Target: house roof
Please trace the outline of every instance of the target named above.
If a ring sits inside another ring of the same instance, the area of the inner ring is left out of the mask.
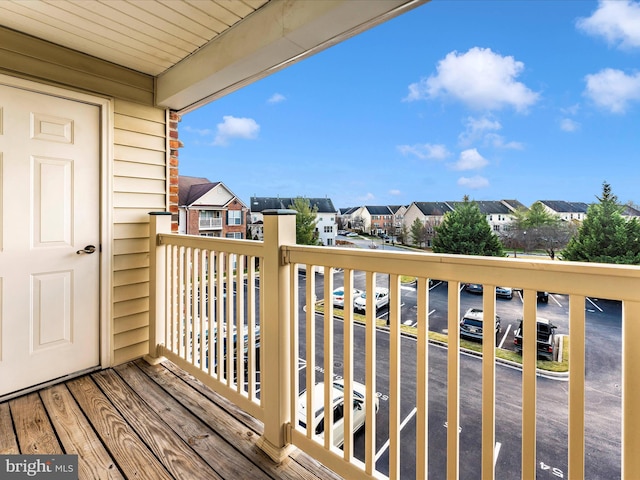
[[[157,105],[184,113],[216,99],[422,4],[429,0],[393,0],[364,2],[342,1],[225,0],[174,1],[102,2],[91,0],[58,0],[54,1],[34,0],[27,2],[0,2],[0,34],[12,35],[18,45],[38,39],[44,42],[41,51],[51,50],[51,43],[63,47],[89,61],[96,59],[102,62],[123,67],[123,71],[135,72],[153,79],[153,97]]]
[[[389,207],[385,205],[386,206],[364,206],[365,209],[372,215],[389,215],[393,214]]]
[[[288,209],[293,204],[296,197],[251,197],[250,206],[250,210],[253,212],[261,212],[270,209]],[[317,207],[318,213],[335,213],[337,212],[330,198],[309,198],[303,197],[310,202],[311,208]]]
[[[452,207],[445,202],[415,202],[413,203],[421,212],[421,213],[427,216],[442,216],[447,212],[452,211]]]
[[[180,206],[190,205],[221,182],[212,182],[206,178],[202,177],[198,177],[184,176],[180,175],[179,178],[179,190],[178,188],[179,202]]]
[[[354,213],[360,207],[346,207],[348,208],[343,208],[339,209],[339,214],[342,215],[349,215]]]
[[[503,202],[509,208],[514,211],[520,209],[528,209],[526,206],[519,201],[514,199],[509,199],[507,200],[502,200],[502,204]]]
[[[588,208],[588,204],[583,202],[573,202],[553,200],[539,200],[542,204],[546,206],[552,210],[559,213],[587,213]]]

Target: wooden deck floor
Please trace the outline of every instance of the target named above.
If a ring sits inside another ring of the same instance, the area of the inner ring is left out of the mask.
[[[153,367],[141,360],[117,367],[89,374],[0,404],[0,454],[79,454],[79,479],[183,479],[188,480],[211,479],[255,480],[268,479],[339,479],[336,475],[303,453],[296,451],[280,465],[275,464],[255,445],[262,432],[262,424],[239,410],[186,373],[168,362]]]

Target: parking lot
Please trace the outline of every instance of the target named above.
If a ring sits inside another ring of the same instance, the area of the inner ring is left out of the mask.
[[[590,298],[585,303],[587,318],[587,367],[588,401],[587,450],[593,453],[586,460],[587,470],[592,478],[617,478],[620,474],[620,407],[620,363],[621,311],[619,302]],[[567,470],[567,391],[565,379],[540,377],[538,381],[538,478],[565,478]],[[519,370],[498,365],[496,369],[496,473],[501,478],[517,478],[520,473],[521,374]],[[481,363],[477,357],[463,355],[461,359],[461,432],[461,443],[467,452],[461,462],[460,478],[478,478],[480,462],[481,412]],[[441,478],[446,468],[446,350],[432,345],[429,350],[429,406],[430,478]],[[415,341],[403,337],[402,344],[402,478],[413,478],[415,430]],[[377,333],[376,389],[381,402],[376,421],[376,460],[383,471],[388,460],[388,334],[383,329]],[[498,343],[499,348],[513,349],[513,333],[522,315],[523,300],[520,293],[515,291],[512,300],[497,298],[496,311],[501,318],[502,330]],[[433,332],[447,333],[447,283],[437,282],[429,290],[429,327]],[[547,303],[538,303],[538,314],[552,321],[560,335],[568,335],[568,296],[552,292]],[[417,294],[415,286],[408,284],[401,287],[401,322],[415,325]],[[334,376],[342,375],[340,356],[342,350],[341,321],[335,320],[334,350],[337,354],[334,364]],[[460,310],[463,314],[470,307],[482,307],[482,296],[460,290]],[[364,359],[364,334],[358,326],[355,333],[354,356]],[[356,381],[364,381],[364,362],[355,361],[354,373]],[[323,276],[316,273],[316,300],[322,300],[324,281]],[[360,459],[364,453],[364,436],[359,434],[356,438],[355,455]],[[354,287],[365,290],[365,272],[355,272]],[[322,378],[322,352],[316,352],[316,382]],[[318,316],[316,331],[316,345],[322,345],[322,317]],[[334,288],[342,287],[342,274],[338,271],[334,276]],[[378,318],[388,317],[388,307],[378,310]],[[386,286],[387,276],[379,276],[377,286]],[[306,365],[302,362],[300,372],[302,382],[306,374]],[[301,327],[301,348],[304,353],[304,326]],[[304,292],[304,277],[301,277],[300,294]]]

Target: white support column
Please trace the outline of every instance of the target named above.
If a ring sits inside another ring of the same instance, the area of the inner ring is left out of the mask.
[[[264,408],[264,432],[257,445],[278,464],[286,459],[293,447],[287,443],[286,429],[291,420],[291,395],[290,372],[291,368],[290,349],[290,293],[291,283],[289,266],[282,259],[282,246],[296,244],[296,210],[265,210],[263,214],[264,218],[264,240],[265,254],[260,269],[261,293],[264,297],[264,318],[261,318],[261,348],[264,362],[261,371],[261,397]]]
[[[149,353],[143,358],[152,365],[162,362],[165,358],[158,354],[158,345],[165,345],[166,310],[166,247],[158,243],[158,233],[171,233],[171,212],[150,212],[149,223],[149,276],[150,280],[149,287]]]

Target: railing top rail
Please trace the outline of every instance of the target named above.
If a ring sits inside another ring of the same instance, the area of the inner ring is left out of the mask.
[[[441,280],[503,285],[518,288],[570,293],[601,298],[640,301],[640,267],[635,266],[529,259],[407,252],[293,245],[284,247],[283,257],[288,263],[311,264],[329,267],[378,272],[437,279]]]
[[[226,238],[208,237],[179,234],[164,234],[158,234],[158,245],[171,245],[202,249],[235,254],[259,257],[264,256],[264,243],[261,241],[234,239]]]

